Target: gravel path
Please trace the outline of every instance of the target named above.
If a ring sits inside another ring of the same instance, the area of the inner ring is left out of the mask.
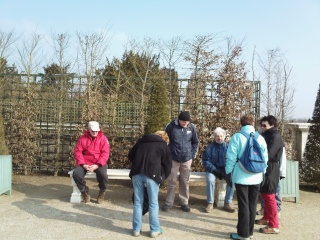
[[[57,239],[134,239],[131,235],[132,201],[131,203],[132,188],[129,181],[111,180],[107,192],[105,204],[99,205],[93,202],[86,204],[71,204],[69,201],[72,190],[70,177],[55,177],[39,175],[32,176],[13,176],[13,192],[12,196],[0,195],[0,238],[5,240],[14,239],[32,240]],[[203,183],[191,183],[190,192],[190,199],[191,213],[183,212],[177,207],[168,212],[160,211],[159,216],[164,233],[156,239],[229,239],[229,234],[236,231],[237,213],[228,213],[216,208],[209,214],[202,212],[205,205],[205,188]],[[280,234],[276,235],[265,235],[258,232],[259,226],[255,227],[254,239],[261,239],[320,240],[320,209],[319,204],[320,194],[306,191],[300,191],[300,204],[295,204],[292,199],[284,199],[284,209],[281,214],[280,223],[281,223]],[[144,215],[143,220],[143,231],[139,239],[149,239],[148,215]],[[98,193],[96,181],[88,180],[91,195],[94,199]],[[163,204],[167,190],[161,189],[159,197],[159,205]],[[236,201],[233,202],[236,208]]]

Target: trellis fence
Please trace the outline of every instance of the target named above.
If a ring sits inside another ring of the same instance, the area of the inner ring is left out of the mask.
[[[59,162],[58,169],[62,172],[66,172],[72,168],[73,164],[71,160],[73,148],[79,134],[79,127],[83,129],[86,127],[81,121],[81,116],[83,116],[86,103],[86,94],[90,93],[92,88],[94,93],[100,96],[97,106],[102,116],[99,120],[108,138],[112,140],[113,147],[117,144],[122,144],[124,148],[111,156],[111,162],[122,161],[129,146],[141,133],[140,125],[141,119],[141,107],[137,96],[132,96],[125,90],[118,92],[119,97],[115,100],[112,81],[101,81],[101,77],[95,79],[89,84],[87,76],[80,76],[69,74],[62,75],[46,76],[41,74],[28,76],[21,74],[16,75],[0,75],[0,110],[4,119],[6,135],[8,130],[6,127],[7,122],[13,117],[13,112],[20,102],[24,100],[26,89],[31,86],[36,94],[35,102],[36,100],[37,112],[35,122],[38,133],[37,138],[41,151],[36,157],[36,161],[32,169],[34,171],[51,171],[55,167],[54,162]],[[175,92],[168,92],[168,104],[170,107],[170,114],[171,118],[175,118],[181,109],[192,109],[188,104],[189,94],[193,94],[190,90],[190,79],[177,79],[175,80],[166,80],[167,85],[172,84],[178,87]],[[253,88],[251,100],[246,102],[248,111],[253,112],[259,117],[260,95],[260,82],[247,82]],[[211,80],[210,87],[204,91],[204,96],[197,96],[200,98],[215,98],[214,91],[215,81]],[[212,106],[202,102],[199,108],[212,110]],[[124,139],[131,141],[126,146],[120,141]],[[18,171],[20,167],[14,166],[14,170]],[[125,165],[115,165],[117,167],[125,167]],[[117,155],[122,151],[122,156]]]

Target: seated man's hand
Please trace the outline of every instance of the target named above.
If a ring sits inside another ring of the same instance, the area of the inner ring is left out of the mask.
[[[92,164],[94,165],[90,165],[88,171],[90,172],[94,172],[99,166],[96,164]]]
[[[85,164],[81,166],[88,172],[90,167],[89,165]]]

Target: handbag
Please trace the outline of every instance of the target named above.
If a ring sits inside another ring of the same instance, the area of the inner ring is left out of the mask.
[[[149,204],[148,198],[148,194],[146,186],[144,186],[144,195],[143,204],[143,208],[142,215],[144,215],[148,212]],[[132,201],[134,205],[134,192],[132,195]]]

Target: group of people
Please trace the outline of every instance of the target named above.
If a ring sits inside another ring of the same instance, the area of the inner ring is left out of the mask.
[[[284,144],[277,129],[277,121],[275,117],[270,115],[262,118],[259,123],[263,133],[258,138],[259,146],[265,161],[265,171],[258,173],[247,173],[238,165],[238,160],[245,150],[247,139],[240,131],[248,134],[255,133],[255,124],[253,115],[247,114],[240,118],[241,130],[233,135],[227,144],[225,140],[227,132],[218,126],[213,132],[214,141],[207,146],[202,156],[202,161],[206,174],[207,205],[204,212],[209,212],[213,209],[214,201],[214,191],[216,181],[226,180],[226,194],[223,209],[229,212],[235,212],[231,204],[235,188],[238,204],[238,216],[237,233],[230,234],[230,239],[252,239],[253,235],[254,224],[265,225],[258,230],[263,233],[279,233],[278,207],[277,202],[281,202],[278,193],[276,202],[276,194],[279,190],[279,180],[286,175],[280,173],[280,161],[283,156]],[[158,215],[159,211],[158,197],[159,187],[167,179],[167,193],[165,202],[161,209],[167,212],[174,204],[176,186],[179,181],[179,196],[181,211],[190,212],[189,202],[189,181],[192,162],[198,153],[199,142],[196,127],[191,121],[190,112],[184,111],[179,114],[178,118],[167,124],[164,131],[158,131],[153,134],[144,134],[133,146],[127,155],[132,164],[130,174],[133,186],[134,194],[132,228],[133,226],[133,236],[139,236],[141,232],[144,200],[147,192],[150,230],[150,237],[154,238],[162,234]],[[107,180],[107,165],[110,149],[108,141],[101,129],[98,122],[92,121],[88,123],[88,129],[80,138],[75,148],[76,166],[73,176],[85,203],[90,201],[89,189],[86,185],[84,177],[87,172],[96,172],[100,190],[97,199],[97,203],[102,203],[105,195]],[[263,215],[262,219],[256,219],[256,211],[259,195],[262,199]]]

